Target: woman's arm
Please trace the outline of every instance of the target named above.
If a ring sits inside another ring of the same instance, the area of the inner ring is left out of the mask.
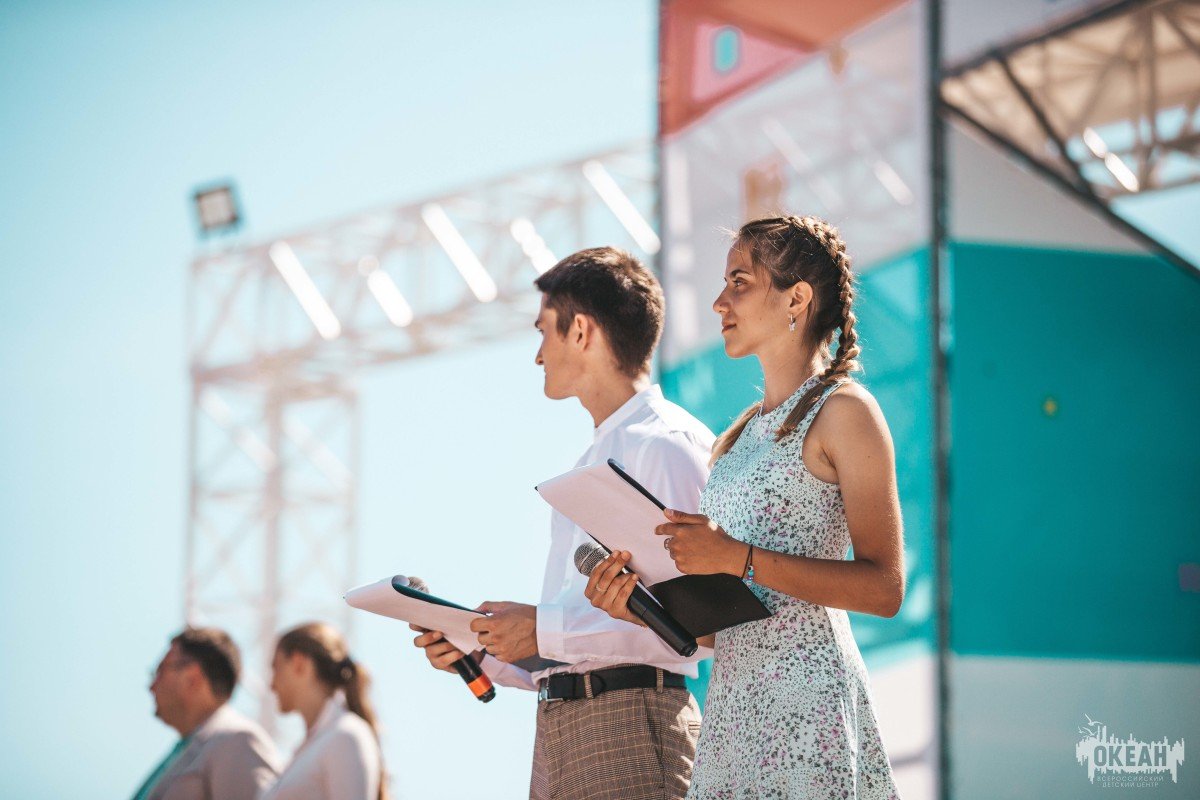
[[[853,550],[852,561],[809,558],[753,548],[754,582],[815,604],[887,617],[895,616],[901,605],[905,589],[902,528],[891,437],[881,411],[869,393],[863,390],[841,391],[828,399],[812,430],[822,427],[812,449],[831,466],[841,488]],[[686,573],[724,572],[742,576],[748,546],[734,539],[705,517],[668,511],[672,523],[658,527],[659,534],[673,537],[669,547],[679,569]]]

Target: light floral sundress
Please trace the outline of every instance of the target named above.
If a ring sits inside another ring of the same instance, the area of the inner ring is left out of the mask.
[[[731,798],[898,798],[872,705],[867,673],[844,610],[819,606],[755,584],[751,588],[773,613],[768,619],[743,624],[718,633],[702,728],[688,797],[704,800]],[[765,549],[823,559],[845,559],[851,543],[840,488],[817,479],[806,469],[801,456],[805,434],[836,384],[825,391],[793,434],[776,443],[775,432],[795,404],[818,379],[815,375],[775,410],[752,418],[733,447],[716,463],[703,494],[700,510],[735,538]]]

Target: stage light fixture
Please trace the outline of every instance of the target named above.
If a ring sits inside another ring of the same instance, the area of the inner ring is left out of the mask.
[[[912,191],[891,164],[881,157],[877,157],[872,165],[873,172],[876,178],[897,204],[904,206],[911,205],[914,201],[915,197]]]
[[[361,258],[358,265],[359,272],[366,277],[369,289],[391,323],[398,327],[406,327],[413,321],[414,315],[412,308],[403,296],[389,274],[381,268],[378,260],[373,255]]]
[[[539,274],[543,274],[558,262],[555,256],[529,219],[521,217],[513,220],[510,226],[510,233],[520,246]]]
[[[590,159],[582,167],[583,174],[606,205],[642,250],[651,255],[658,253],[661,248],[661,241],[652,227],[638,211],[636,207],[600,162]]]
[[[289,245],[283,241],[278,241],[269,248],[269,257],[278,270],[321,336],[328,341],[337,338],[341,332],[341,325],[331,308],[323,297]]]
[[[1139,191],[1140,185],[1136,176],[1126,163],[1115,154],[1110,151],[1106,143],[1094,129],[1088,127],[1083,130],[1082,138],[1085,144],[1095,157],[1101,159],[1108,170],[1127,191],[1134,193]]]
[[[476,298],[481,302],[489,302],[495,299],[498,293],[496,284],[444,210],[439,204],[431,203],[422,207],[421,214],[423,220],[459,272]]]
[[[763,133],[798,175],[813,192],[821,203],[831,212],[836,212],[843,208],[845,203],[840,194],[827,179],[823,177],[820,171],[815,169],[811,159],[777,119],[769,118],[762,123]]]
[[[235,230],[240,226],[241,218],[236,194],[232,183],[221,183],[195,189],[194,196],[197,218],[202,236],[217,233]]]
[[[223,399],[216,394],[214,390],[210,389],[200,394],[199,405],[208,417],[220,427],[229,432],[238,448],[264,473],[273,469],[278,463],[278,458],[274,451],[251,430],[235,421],[233,412]]]

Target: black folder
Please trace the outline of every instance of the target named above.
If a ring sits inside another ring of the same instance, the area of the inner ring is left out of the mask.
[[[747,622],[768,618],[772,614],[740,577],[727,574],[698,574],[675,577],[646,587],[650,594],[694,637],[701,637]],[[662,512],[666,507],[624,469],[615,459],[608,459],[607,464],[625,481]],[[608,549],[604,542],[596,540]]]

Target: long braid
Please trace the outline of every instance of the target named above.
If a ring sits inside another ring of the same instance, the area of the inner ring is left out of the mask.
[[[828,255],[837,271],[838,302],[840,319],[837,325],[839,332],[838,349],[817,384],[810,388],[792,410],[776,432],[777,441],[794,432],[816,402],[828,387],[843,381],[853,372],[862,370],[857,358],[861,351],[857,341],[856,322],[853,306],[855,296],[854,277],[851,268],[851,258],[846,251],[846,246],[835,227],[813,216],[793,217],[786,218],[790,224],[813,238]],[[822,339],[821,346],[827,348],[829,339]],[[826,311],[818,308],[818,313]]]

